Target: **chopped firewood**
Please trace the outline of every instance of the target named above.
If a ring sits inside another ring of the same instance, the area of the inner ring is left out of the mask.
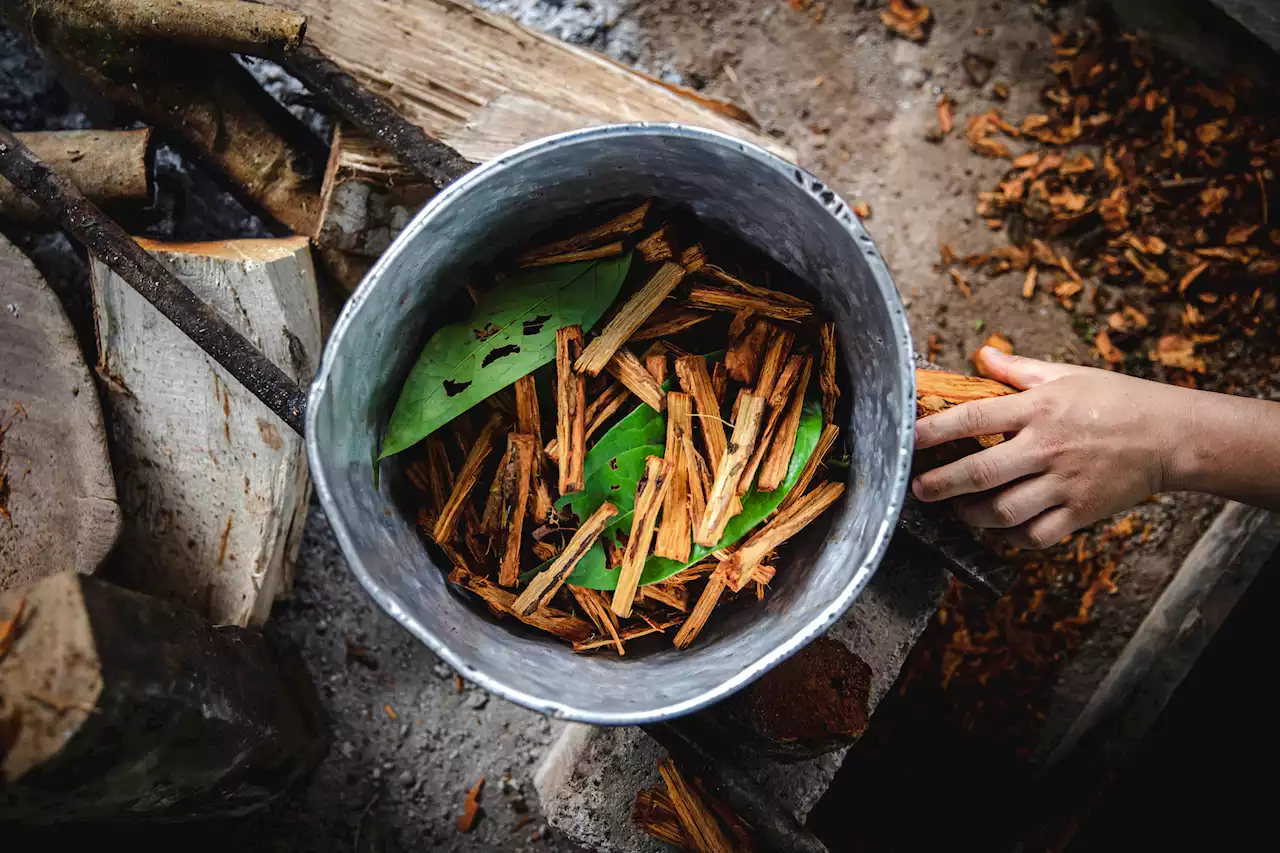
[[[557,636],[571,643],[585,641],[593,635],[592,623],[572,614],[548,607],[539,608],[526,616],[515,615],[513,608],[516,598],[514,593],[499,586],[490,579],[456,568],[449,576],[451,582],[476,594],[498,613],[511,615],[530,626]]]
[[[786,364],[795,340],[795,332],[783,329],[776,332],[770,341],[761,366],[753,394],[769,400]]]
[[[692,611],[673,640],[673,645],[678,648],[687,648],[699,634],[716,606],[727,585],[723,573],[715,571],[710,576]]]
[[[614,354],[650,316],[662,302],[686,276],[686,268],[667,260],[645,285],[630,298],[596,338],[591,341],[574,363],[574,369],[595,377],[608,365]]]
[[[737,486],[750,459],[761,430],[766,400],[742,390],[739,395],[741,410],[730,439],[716,469],[715,481],[707,498],[707,506],[695,535],[695,542],[706,547],[714,547],[719,541],[729,520],[737,493]]]
[[[720,571],[731,581],[734,591],[738,591],[751,579],[756,568],[770,553],[818,517],[842,495],[845,487],[841,482],[826,482],[801,498],[786,510],[779,513],[758,532],[752,536],[726,560],[721,563]]]
[[[730,289],[704,285],[695,285],[690,288],[686,303],[692,307],[707,310],[734,313],[747,309],[759,316],[785,321],[798,322],[813,315],[812,306],[802,307],[785,301],[749,294],[741,293]]]
[[[239,0],[111,0],[107,2],[85,2],[78,0],[28,0],[33,23],[42,28],[53,26],[71,29],[91,38],[124,43],[152,40],[172,41],[192,46],[273,58],[276,51],[291,53],[301,44],[307,19],[297,12]]]
[[[812,312],[812,303],[791,294],[751,284],[728,273],[718,266],[708,264],[703,267],[702,272],[715,278],[732,289],[776,303],[789,305]]]
[[[656,601],[680,612],[686,612],[688,608],[688,592],[683,585],[664,582],[660,582],[645,585],[640,587],[639,598]]]
[[[605,245],[525,260],[520,262],[519,266],[526,268],[592,260],[609,257],[613,257],[623,254],[625,247],[622,242],[613,242]]]
[[[639,399],[657,411],[664,411],[666,407],[666,400],[660,384],[654,378],[635,354],[625,347],[619,347],[607,364],[607,369],[617,380],[621,382]]]
[[[692,273],[699,272],[705,265],[705,254],[702,246],[696,244],[683,250],[680,259],[680,263],[688,273]]]
[[[659,782],[653,789],[638,792],[631,819],[647,834],[686,853],[696,853],[693,840],[684,829],[672,803],[666,792],[665,783]]]
[[[715,402],[717,407],[722,406],[727,389],[728,379],[727,370],[723,362],[715,362],[711,376],[711,384]]]
[[[692,428],[692,400],[687,393],[673,391],[668,394],[667,430],[664,457],[670,464],[669,483],[662,512],[662,521],[654,551],[655,555],[683,562],[688,562],[691,548],[691,531],[689,465],[692,461],[684,459],[684,446]]]
[[[621,254],[622,244],[617,240],[642,228],[646,216],[652,204],[648,201],[635,209],[627,212],[603,224],[565,239],[528,250],[519,255],[516,262],[521,266],[532,266],[540,263],[558,263],[563,261],[550,261],[545,259],[574,253],[603,244],[616,244],[619,250],[613,254]],[[571,260],[581,260],[587,258],[571,258]]]
[[[468,793],[464,801],[463,813],[456,820],[456,827],[459,832],[466,833],[472,830],[480,814],[479,797],[483,787],[485,779],[482,775],[475,785]]]
[[[642,361],[644,367],[660,388],[665,384],[668,378],[668,358],[665,350],[656,345],[644,354]]]
[[[586,429],[585,440],[589,440],[629,399],[630,393],[621,382],[614,382],[595,399],[587,409],[586,416],[587,425]],[[554,450],[558,450],[558,443],[554,441],[546,447],[547,456],[551,456]],[[552,444],[556,445],[553,451]]]
[[[606,642],[614,644],[620,656],[625,656],[625,649],[622,641],[618,634],[618,619],[609,607],[608,597],[602,591],[570,585],[567,588],[584,613],[590,618],[600,634],[607,634],[609,638]]]
[[[674,618],[659,622],[650,622],[624,630],[613,636],[575,643],[573,648],[575,652],[582,652],[608,645],[614,645],[618,650],[620,656],[625,655],[624,645],[627,641],[652,634],[665,632],[669,628],[681,624],[683,618]]]
[[[669,238],[669,226],[665,224],[636,244],[636,250],[644,261],[651,263],[657,263],[673,259],[675,254]]]
[[[812,358],[806,358],[790,402],[771,442],[767,457],[761,466],[757,486],[758,491],[771,492],[777,489],[785,478],[795,446],[796,438],[799,427],[812,365]]]
[[[491,522],[485,529],[494,537],[505,535],[505,545],[501,559],[499,581],[502,586],[512,586],[517,582],[520,571],[521,538],[531,490],[535,444],[532,436],[521,433],[510,433],[508,437],[508,447],[495,482],[501,480],[498,510],[493,518],[489,518],[489,507],[486,505],[486,519]]]
[[[559,478],[559,493],[563,495],[584,490],[586,408],[585,399],[585,377],[573,367],[582,352],[583,336],[581,326],[573,325],[556,331],[557,352],[556,356],[557,374],[557,431]]]
[[[633,342],[665,337],[677,334],[699,325],[713,317],[713,313],[685,307],[673,303],[660,306],[650,317],[629,339]]]
[[[438,518],[453,490],[454,477],[443,441],[433,436],[424,443],[427,451],[427,470],[429,486],[429,498]]]
[[[717,470],[727,444],[720,412],[720,405],[708,375],[705,360],[702,356],[690,356],[676,359],[675,369],[683,391],[692,397],[707,453],[707,461],[712,470]]]
[[[623,618],[630,616],[636,591],[655,533],[656,523],[670,480],[670,463],[659,457],[650,456],[646,460],[646,469],[637,486],[632,525],[611,607],[614,613]]]
[[[543,446],[540,410],[536,388],[532,375],[526,375],[515,382],[517,431],[533,436],[535,444],[533,497],[529,507],[531,519],[540,524],[545,523],[553,510],[551,495],[546,480],[546,468],[542,451]]]
[[[747,333],[735,338],[731,337],[729,347],[725,355],[724,362],[728,376],[742,385],[751,386],[755,384],[774,327],[764,320],[756,320]]]
[[[151,132],[148,127],[135,130],[112,131],[80,130],[21,133],[16,135],[31,151],[53,170],[72,181],[89,200],[98,205],[125,200],[144,201],[151,195],[147,162]],[[0,179],[0,220],[32,222],[40,222],[44,216],[38,206],[7,180]]]
[[[547,606],[579,562],[604,531],[609,522],[619,512],[613,504],[606,502],[601,504],[574,534],[565,548],[550,566],[535,577],[517,599],[513,607],[517,615],[526,616],[535,608]]]
[[[787,495],[779,505],[776,512],[782,512],[788,509],[805,493],[839,434],[840,428],[834,424],[825,424],[815,447],[799,477]]]
[[[823,424],[833,423],[837,403],[841,394],[837,381],[837,353],[834,323],[825,323],[820,330],[821,364],[819,377],[822,394]]]

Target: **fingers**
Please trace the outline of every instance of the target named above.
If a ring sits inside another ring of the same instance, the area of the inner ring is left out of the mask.
[[[1018,431],[1027,425],[1034,411],[1034,403],[1022,395],[1012,394],[964,403],[918,421],[916,428],[916,449],[924,449],[957,439]]]
[[[1041,361],[1019,356],[1008,355],[992,347],[984,346],[978,352],[975,359],[975,364],[979,372],[983,375],[1006,383],[1021,390],[1026,390],[1073,373],[1079,369],[1073,366]]]
[[[1025,436],[1018,437],[923,474],[913,482],[913,493],[922,501],[934,501],[989,490],[1043,470],[1046,463],[1045,455],[1035,448],[1031,439]]]
[[[1073,510],[1069,507],[1059,506],[1040,515],[1028,522],[1008,531],[1003,536],[1009,544],[1020,548],[1032,550],[1042,550],[1053,546],[1082,526]]]
[[[957,509],[958,517],[970,526],[982,528],[1014,528],[1027,522],[1049,509],[1060,505],[1064,497],[1061,480],[1053,475],[1041,475],[1009,486],[989,495],[985,495],[963,502]]]

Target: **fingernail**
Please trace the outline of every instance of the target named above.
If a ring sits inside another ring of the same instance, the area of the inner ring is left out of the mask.
[[[920,478],[915,478],[912,483],[912,491],[917,499],[924,500],[923,490],[923,486]]]
[[[985,344],[981,349],[983,358],[993,358],[1002,359],[1007,356],[1004,352],[994,347]]]

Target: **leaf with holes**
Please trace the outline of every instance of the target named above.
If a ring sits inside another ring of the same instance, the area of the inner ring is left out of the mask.
[[[580,519],[587,518],[604,500],[614,503],[620,510],[606,529],[605,535],[630,532],[636,487],[644,470],[646,456],[662,456],[664,444],[638,445],[641,440],[665,436],[666,415],[642,404],[607,433],[588,451],[585,463],[585,491],[562,497],[555,505],[559,511],[569,510]],[[821,403],[810,395],[804,405],[792,457],[783,483],[773,492],[759,492],[752,488],[742,498],[742,512],[730,519],[718,547],[723,548],[741,539],[772,513],[794,486],[816,445],[822,429]],[[598,541],[580,560],[568,581],[574,585],[604,590],[616,589],[618,570],[607,568],[602,544]],[[641,585],[661,581],[703,558],[714,550],[694,543],[687,563],[649,555],[641,577]]]
[[[515,274],[485,294],[483,302],[468,321],[441,328],[431,336],[408,377],[389,422],[380,457],[385,458],[410,447],[479,402],[554,359],[556,330],[576,324],[589,331],[615,299],[630,267],[631,254],[613,258],[535,268]]]

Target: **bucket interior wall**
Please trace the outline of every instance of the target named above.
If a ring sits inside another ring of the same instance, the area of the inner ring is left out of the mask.
[[[854,599],[875,569],[900,505],[908,467],[914,407],[911,349],[902,310],[883,263],[846,204],[813,177],[755,148],[715,134],[684,128],[633,125],[583,131],[524,147],[451,186],[411,223],[352,299],[337,326],[312,398],[308,442],[317,487],[353,570],[382,607],[447,659],[465,677],[531,708],[592,722],[625,723],[670,716],[695,709],[741,686],[827,628]],[[447,566],[435,566],[413,523],[391,499],[388,486],[374,490],[371,455],[436,307],[454,291],[468,267],[560,220],[612,201],[647,197],[680,204],[720,230],[735,234],[813,285],[836,324],[852,392],[851,423],[841,425],[854,448],[846,500],[834,510],[822,536],[806,536],[793,560],[780,568],[764,602],[717,614],[691,648],[677,651],[667,643],[644,655],[577,654],[556,638],[513,630],[513,622],[496,622],[446,583]]]

